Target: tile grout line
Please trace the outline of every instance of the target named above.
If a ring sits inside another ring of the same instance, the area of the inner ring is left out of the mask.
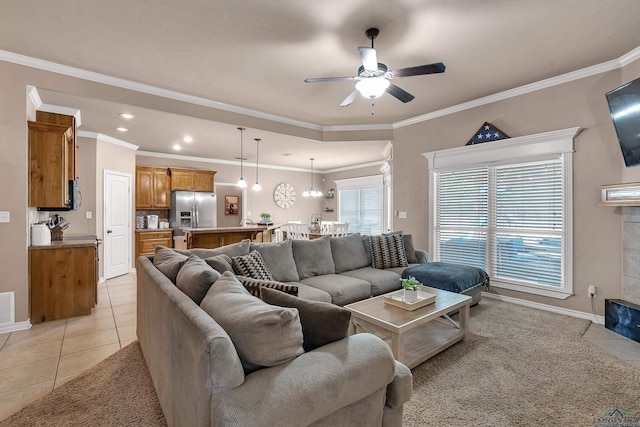
[[[62,348],[63,348],[66,336],[66,332],[68,324],[68,319],[65,320],[65,325],[59,351],[58,356],[58,361],[57,361],[52,390],[56,388],[55,387],[58,377],[58,373],[60,365],[60,363],[62,355]]]
[[[115,314],[113,308],[113,304],[112,306],[110,291],[109,293],[108,279],[106,279],[105,282],[105,286],[107,290],[107,294],[109,299],[109,306],[110,306],[113,319],[117,337],[118,337],[118,344],[120,348],[121,350],[122,348],[122,342],[120,337],[120,333],[118,329],[118,326],[116,321]]]

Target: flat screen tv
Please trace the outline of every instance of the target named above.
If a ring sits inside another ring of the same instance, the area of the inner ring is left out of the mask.
[[[640,77],[605,94],[607,99],[612,119],[617,135],[626,166],[636,166],[640,164]]]

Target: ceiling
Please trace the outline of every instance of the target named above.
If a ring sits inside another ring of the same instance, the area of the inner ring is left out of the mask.
[[[39,1],[25,0],[3,4],[0,19],[0,49],[209,101],[315,127],[358,126],[362,129],[380,127],[527,84],[619,58],[640,45],[640,2],[636,0],[394,0],[325,0],[321,1],[277,0],[213,1],[209,0],[88,2],[80,0]],[[239,156],[239,127],[242,120],[213,121],[160,110],[61,93],[52,88],[37,88],[44,103],[82,109],[82,130],[102,133],[137,145],[146,152],[177,153],[172,147],[177,142],[183,146],[179,154],[232,161]],[[245,158],[255,160],[255,138],[261,138],[261,160],[270,165],[308,168],[310,156],[317,158],[315,166],[324,170],[380,160],[387,139],[369,140],[325,142],[293,136],[291,132],[269,132],[263,128],[249,128],[245,134]],[[338,105],[352,91],[354,82],[305,84],[305,77],[354,76],[360,64],[357,47],[370,45],[364,31],[371,26],[381,29],[375,44],[379,60],[391,69],[441,62],[447,64],[444,74],[408,77],[393,82],[417,97],[405,105],[387,94],[377,100],[373,117],[369,100],[360,97],[347,108]],[[126,123],[117,114],[132,109],[137,118]],[[195,139],[190,145],[179,141],[188,133]],[[130,130],[122,135],[113,128],[124,125]],[[480,124],[473,124],[470,133]]]

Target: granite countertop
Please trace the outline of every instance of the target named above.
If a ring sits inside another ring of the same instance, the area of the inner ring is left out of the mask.
[[[266,225],[248,225],[246,226],[217,227],[211,228],[185,228],[182,230],[186,233],[197,234],[211,234],[232,232],[251,231],[263,231],[268,229]]]
[[[36,245],[38,246],[30,245],[28,250],[36,250],[57,249],[75,247],[88,247],[90,246],[95,247],[97,244],[97,240],[95,235],[72,235],[63,237],[63,240],[56,240],[52,241],[50,245]]]
[[[158,232],[173,231],[173,229],[171,228],[162,228],[164,229],[158,228],[145,228],[141,229],[135,229],[136,232]]]

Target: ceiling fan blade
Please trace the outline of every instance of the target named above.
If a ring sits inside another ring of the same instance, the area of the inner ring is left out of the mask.
[[[390,84],[386,91],[388,93],[404,103],[406,103],[412,101],[415,97],[409,93],[397,86],[393,84]]]
[[[329,82],[340,81],[350,81],[355,80],[358,78],[356,77],[326,77],[324,78],[311,78],[305,79],[306,84],[307,83]]]
[[[364,47],[360,47],[358,48],[360,55],[362,64],[365,70],[370,71],[378,71],[378,65],[377,56],[376,52],[374,48]]]
[[[350,105],[356,98],[359,94],[359,90],[355,89],[341,102],[340,107],[344,107]]]
[[[419,66],[403,68],[390,71],[392,75],[395,78],[412,76],[429,74],[440,73],[444,72],[446,67],[442,62],[437,63]]]

